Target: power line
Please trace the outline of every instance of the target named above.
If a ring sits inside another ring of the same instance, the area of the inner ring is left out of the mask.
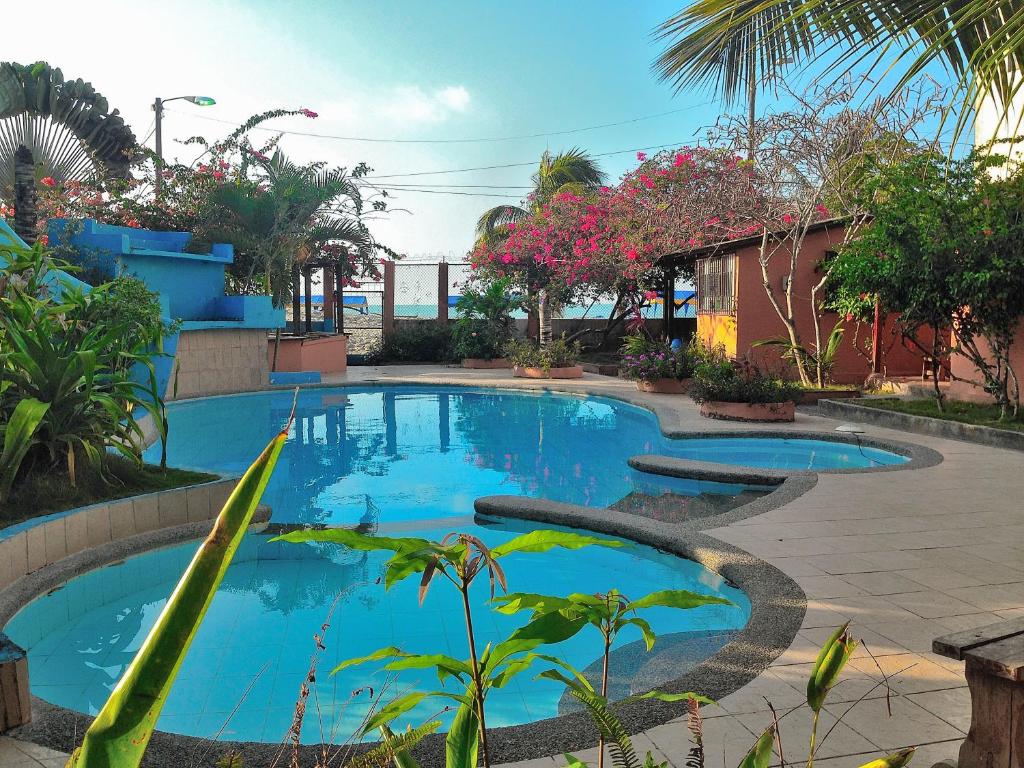
[[[388,188],[419,187],[429,186],[435,188],[456,188],[479,189],[529,190],[535,188],[528,185],[497,185],[475,184],[444,184],[440,183],[432,184],[427,184],[405,183],[398,182],[386,184]]]
[[[500,142],[566,135],[612,127],[622,126],[682,113],[714,103],[714,101],[708,101],[681,108],[654,114],[641,116],[619,121],[563,130],[511,136],[440,139],[405,139],[350,136],[292,130],[263,125],[255,126],[252,130],[261,130],[270,132],[325,139],[372,143],[417,144],[448,144]],[[191,118],[237,126],[241,122],[205,115],[188,113]],[[165,109],[170,112],[177,110]]]
[[[520,167],[536,166],[538,161],[535,159],[530,161],[496,165],[457,169],[452,169],[437,171],[425,171],[380,175],[369,175],[363,178],[370,180],[374,180],[445,174]],[[642,151],[646,151],[683,146],[679,141],[668,144],[657,145],[592,154],[591,157],[603,157]]]
[[[482,197],[510,199],[520,199],[522,195],[487,193],[480,193],[433,189],[425,188],[413,188],[407,187],[395,189],[396,193],[404,193],[408,192],[434,194],[463,196]],[[391,188],[387,186],[385,189]]]

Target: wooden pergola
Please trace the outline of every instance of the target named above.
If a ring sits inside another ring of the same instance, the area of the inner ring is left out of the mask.
[[[343,281],[342,270],[338,269],[338,260],[326,258],[311,258],[295,264],[292,270],[292,333],[297,336],[312,334],[312,278],[315,271],[322,270],[324,324],[326,329],[328,318],[332,321],[335,333],[344,333],[344,317],[336,298],[343,295]],[[300,296],[304,292],[304,302]],[[304,303],[304,318],[302,311]]]

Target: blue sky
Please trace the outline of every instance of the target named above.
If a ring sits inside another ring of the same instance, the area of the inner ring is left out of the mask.
[[[412,257],[460,257],[471,245],[474,220],[489,205],[520,200],[532,170],[529,166],[410,177],[401,174],[534,162],[546,148],[556,151],[578,145],[595,153],[631,150],[600,158],[612,180],[635,163],[635,148],[693,142],[723,109],[706,90],[675,93],[649,69],[661,46],[649,34],[657,24],[677,10],[683,0],[516,2],[453,0],[378,2],[271,0],[220,2],[213,0],[98,0],[92,3],[49,0],[45,34],[7,36],[2,57],[23,62],[45,59],[69,76],[90,80],[122,113],[141,139],[151,132],[153,98],[196,93],[216,97],[218,105],[201,109],[181,101],[169,106],[164,123],[165,154],[191,161],[195,151],[173,141],[200,133],[214,139],[232,128],[251,114],[276,107],[307,107],[320,113],[319,119],[286,118],[271,124],[286,130],[378,139],[437,140],[502,137],[554,132],[678,111],[673,114],[579,133],[502,141],[425,144],[365,142],[285,134],[280,146],[298,160],[325,160],[334,165],[371,164],[380,184],[392,184],[391,213],[372,223],[377,238]],[[39,25],[38,9],[19,4],[5,12],[9,27]],[[760,100],[764,110],[777,106],[770,94]],[[498,190],[439,185],[492,185]],[[432,192],[412,192],[414,183]]]

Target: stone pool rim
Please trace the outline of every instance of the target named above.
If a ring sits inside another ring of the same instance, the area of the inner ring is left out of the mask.
[[[673,524],[603,508],[590,508],[520,496],[489,496],[476,499],[477,516],[515,518],[568,526],[619,536],[693,561],[718,574],[747,594],[752,610],[747,623],[728,644],[680,678],[658,687],[675,692],[692,690],[719,699],[749,683],[789,647],[802,622],[808,600],[796,582],[771,564],[703,532],[784,506],[816,485],[818,475],[913,470],[942,463],[942,453],[916,444],[870,436],[811,430],[758,428],[690,431],[665,429],[663,410],[624,394],[544,386],[527,388],[481,382],[424,382],[397,380],[313,385],[301,389],[354,389],[374,391],[382,388],[495,390],[517,394],[553,394],[583,398],[605,398],[652,412],[663,435],[673,439],[748,437],[821,440],[877,447],[909,458],[903,463],[873,467],[807,471],[775,470],[650,455],[630,457],[629,466],[647,473],[773,486],[772,492],[719,515]],[[0,590],[0,627],[32,600],[75,577],[118,560],[203,536],[203,523],[156,530],[84,550],[38,570]],[[572,713],[520,725],[488,729],[493,764],[543,757],[594,746],[598,736],[585,713]],[[70,751],[69,737],[83,732],[93,717],[33,697],[33,722],[8,734],[56,749]],[[615,706],[631,734],[638,733],[682,715],[686,704],[639,700]],[[143,766],[177,765],[184,750],[196,753],[211,746],[208,739],[155,731]],[[276,743],[215,741],[217,754],[238,748],[251,768],[271,765],[284,747]],[[427,738],[413,754],[431,764],[444,758],[444,734]],[[284,387],[175,401],[187,402],[272,393]],[[321,745],[302,745],[300,750],[307,758],[320,754]],[[359,752],[372,745],[356,746]]]

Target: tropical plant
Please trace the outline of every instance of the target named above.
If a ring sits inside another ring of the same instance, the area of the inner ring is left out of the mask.
[[[812,370],[816,372],[818,385],[822,386],[830,382],[831,375],[845,332],[845,328],[841,323],[837,323],[830,333],[823,348],[819,351],[793,342],[789,337],[779,336],[753,342],[751,347],[778,347],[782,350],[781,355],[783,359],[788,361],[795,367],[802,367],[806,370]]]
[[[0,63],[0,169],[0,196],[14,204],[15,230],[28,244],[34,243],[37,235],[36,199],[39,184],[55,184],[68,180],[82,180],[97,177],[126,177],[137,148],[135,136],[115,109],[111,110],[106,99],[88,83],[79,79],[66,81],[60,69],[41,61],[30,65],[7,62]]]
[[[456,354],[453,348],[453,332],[448,326],[433,322],[415,322],[398,325],[392,332],[382,335],[379,341],[371,348],[368,357],[375,364],[386,363],[411,362],[449,363],[456,359]]]
[[[212,530],[198,550],[135,656],[84,736],[82,745],[73,752],[67,764],[68,768],[138,768],[181,664],[250,523],[273,471],[292,423],[290,417],[288,423],[268,445],[239,481],[215,521]]]
[[[545,671],[542,676],[559,680],[566,684],[571,694],[587,707],[601,732],[598,748],[598,767],[603,768],[605,742],[609,742],[617,749],[612,756],[617,767],[629,758],[628,732],[618,732],[609,719],[600,717],[608,700],[608,682],[611,647],[621,631],[628,627],[639,628],[648,652],[654,647],[656,636],[649,623],[636,614],[648,608],[657,607],[692,609],[708,605],[733,605],[730,600],[685,590],[663,590],[632,600],[614,588],[605,593],[589,594],[574,593],[566,597],[554,597],[532,593],[514,593],[494,598],[498,612],[511,614],[524,610],[532,611],[531,621],[535,621],[550,613],[558,613],[572,621],[582,618],[600,633],[602,642],[602,667],[599,691],[587,679],[574,671],[571,677],[556,669]],[[640,697],[674,701],[696,698],[710,704],[709,700],[692,693],[674,694],[653,692]]]
[[[622,356],[619,363],[619,374],[627,379],[649,382],[665,378],[680,379],[691,378],[699,359],[693,346],[673,349],[668,342],[650,340],[644,335],[626,336],[622,349]]]
[[[739,3],[722,0],[694,0],[658,28],[659,38],[672,41],[654,64],[661,78],[672,82],[677,90],[691,85],[709,84],[728,101],[752,100],[763,83],[777,82],[790,66],[801,66],[823,50],[838,53],[830,69],[838,73],[865,66],[868,72],[902,66],[903,73],[896,81],[891,94],[897,93],[935,61],[955,73],[957,94],[955,144],[981,102],[994,101],[1012,134],[1021,132],[1019,122],[1013,126],[1009,113],[1023,82],[1019,75],[1024,66],[1020,34],[1024,11],[1016,0],[928,0],[916,3],[903,0],[749,0]]]
[[[470,287],[465,290],[456,305],[459,316],[454,325],[452,336],[455,351],[458,357],[492,359],[501,354],[504,346],[513,335],[514,327],[512,313],[523,306],[523,297],[510,293],[511,281],[505,277],[486,283],[480,290]]]
[[[552,155],[548,150],[543,153],[537,170],[532,177],[533,189],[522,206],[500,205],[485,211],[477,220],[476,233],[478,241],[488,246],[502,241],[520,223],[542,210],[558,193],[567,191],[578,193],[595,189],[604,181],[604,175],[597,163],[589,154],[578,148]],[[540,285],[535,296],[530,296],[531,303],[536,299],[539,318],[539,343],[543,347],[551,343],[551,321],[553,309],[553,300],[546,285]]]
[[[0,505],[5,501],[24,458],[34,443],[34,436],[50,404],[31,398],[27,398],[18,402],[6,423],[0,425],[0,434],[2,434],[2,452],[0,452]]]
[[[464,686],[462,694],[444,690],[406,693],[378,710],[364,725],[364,733],[386,725],[427,698],[453,701],[459,706],[445,742],[448,766],[476,766],[479,752],[486,768],[491,766],[486,727],[486,697],[491,690],[501,688],[516,676],[526,671],[537,658],[561,664],[556,658],[533,652],[541,645],[560,642],[577,633],[586,621],[582,616],[571,618],[557,611],[539,616],[501,642],[478,651],[469,589],[477,577],[486,574],[493,599],[496,588],[507,589],[505,574],[499,561],[510,554],[546,552],[556,547],[572,551],[587,546],[621,547],[623,542],[569,532],[540,530],[524,534],[492,548],[470,534],[450,533],[437,543],[419,538],[396,538],[368,536],[349,529],[299,530],[271,540],[294,542],[332,542],[363,551],[389,551],[394,553],[385,565],[385,589],[414,574],[421,574],[419,598],[422,605],[435,578],[443,577],[457,589],[461,597],[470,657],[466,661],[443,654],[409,654],[394,646],[382,648],[366,656],[345,661],[333,671],[364,662],[390,659],[384,668],[388,670],[435,668],[442,683],[452,677]]]
[[[799,395],[799,385],[772,375],[747,359],[735,361],[729,359],[722,349],[711,350],[705,359],[697,365],[689,393],[696,402],[729,402],[759,404],[795,401]]]
[[[133,377],[133,365],[152,366],[166,331],[155,297],[133,278],[123,278],[87,291],[56,268],[61,266],[39,242],[29,250],[10,239],[0,250],[4,263],[0,275],[0,369],[0,423],[10,423],[21,402],[32,400],[45,404],[16,472],[64,472],[73,486],[77,482],[79,460],[84,458],[90,470],[103,477],[111,449],[139,464],[142,431],[135,418],[135,409],[157,407],[163,401],[154,384],[149,394]]]
[[[546,372],[554,368],[572,367],[578,364],[582,346],[577,342],[571,343],[562,338],[551,342],[547,347],[542,347],[527,341],[511,340],[505,345],[504,356],[515,366],[525,368],[540,368]]]

